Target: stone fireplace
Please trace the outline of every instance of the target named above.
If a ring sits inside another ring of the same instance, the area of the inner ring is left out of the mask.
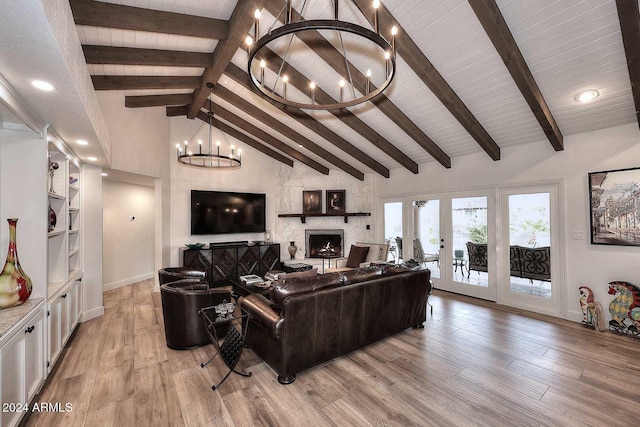
[[[344,230],[340,229],[307,229],[305,232],[305,258],[320,258],[325,254],[339,257],[343,256],[344,238]]]

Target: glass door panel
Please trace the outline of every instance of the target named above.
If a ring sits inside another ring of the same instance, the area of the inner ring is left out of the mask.
[[[489,244],[495,245],[495,239],[491,235],[495,230],[495,211],[494,206],[489,206],[489,200],[495,199],[490,191],[475,191],[473,192],[447,193],[413,196],[407,198],[405,210],[411,206],[412,214],[411,230],[404,230],[413,240],[413,248],[412,257],[430,269],[433,281],[436,288],[494,301],[496,300],[495,267],[488,262],[495,258],[495,248],[489,248]],[[484,262],[480,268],[478,262],[471,262],[468,251],[468,242],[483,245]]]
[[[558,201],[559,189],[558,185],[552,184],[534,187],[509,188],[500,190],[501,222],[500,267],[498,293],[498,303],[555,316],[562,316],[562,281],[559,267],[562,263],[562,251],[557,249],[562,247],[561,216],[559,212]]]
[[[535,193],[533,194],[520,194],[510,195],[508,200],[509,208],[510,272],[509,288],[510,292],[525,295],[533,295],[547,299],[552,298],[551,275],[551,266],[550,193]]]
[[[383,202],[383,208],[384,216],[383,220],[384,226],[384,237],[385,243],[389,244],[389,249],[386,261],[400,263],[403,257],[403,246],[402,242],[403,234],[403,202],[393,201],[388,202]]]
[[[440,200],[435,199],[429,200],[412,200],[414,225],[413,228],[413,258],[429,268],[431,272],[432,279],[438,279],[441,277],[440,270],[440,248],[441,244],[440,215]]]
[[[452,239],[451,254],[453,258],[450,266],[453,280],[457,282],[473,286],[488,288],[489,284],[488,271],[488,199],[485,195],[476,197],[451,198]],[[470,257],[469,251],[473,252]]]

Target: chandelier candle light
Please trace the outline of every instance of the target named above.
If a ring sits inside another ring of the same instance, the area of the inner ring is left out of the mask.
[[[237,169],[241,167],[242,150],[238,148],[237,153],[234,145],[230,144],[224,132],[220,131],[228,146],[230,151],[229,155],[220,154],[220,141],[215,141],[215,152],[214,149],[213,124],[214,119],[212,110],[208,114],[208,124],[209,126],[208,143],[203,153],[203,143],[202,139],[197,139],[198,153],[194,153],[188,148],[194,145],[197,138],[206,122],[201,123],[191,139],[184,141],[184,148],[180,143],[176,144],[177,156],[177,161],[185,165],[203,168],[222,170]],[[210,96],[213,89],[213,84],[209,83],[207,85],[210,90]]]
[[[261,35],[260,28],[261,10],[255,10],[254,17],[253,36],[249,34],[245,40],[248,53],[248,72],[250,80],[262,96],[286,106],[290,106],[310,110],[329,110],[347,108],[373,99],[387,89],[395,76],[396,68],[396,39],[398,28],[394,25],[389,31],[390,41],[380,34],[378,12],[380,0],[373,1],[374,13],[372,30],[352,22],[339,20],[339,0],[315,0],[334,4],[331,12],[334,19],[307,19],[301,18],[311,7],[312,0],[299,0],[300,8],[299,14],[295,12],[292,0],[287,0],[284,8],[267,29],[265,34]],[[321,76],[311,76],[304,82],[295,82],[293,78],[282,73],[298,59],[302,65],[310,57],[305,53],[300,53],[305,40],[317,31],[332,42],[343,58],[346,71],[345,75],[341,75],[332,69],[328,72],[321,72]],[[360,65],[367,61],[372,63],[364,74],[352,63],[356,62]],[[334,88],[322,91],[321,86],[328,88],[331,73],[336,75]],[[301,91],[287,95],[287,88],[290,84]],[[275,77],[271,75],[265,76],[265,69],[270,65]],[[327,96],[320,97],[321,93],[332,93],[337,94],[327,100]],[[280,16],[285,24],[275,28]],[[377,74],[371,71],[372,66],[376,68]],[[309,88],[308,93],[303,89],[307,84]],[[300,17],[295,23],[293,17]]]

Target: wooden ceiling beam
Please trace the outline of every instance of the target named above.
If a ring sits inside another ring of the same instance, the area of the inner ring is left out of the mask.
[[[279,153],[265,146],[261,143],[253,139],[247,135],[228,125],[214,118],[212,119],[212,125],[223,132],[243,142],[249,146],[278,161],[287,165],[293,168],[293,161]],[[186,116],[187,112],[187,105],[182,105],[184,106],[168,107],[167,106],[166,113],[167,117]],[[196,116],[205,123],[209,123],[209,117],[207,113],[202,111]]]
[[[95,90],[123,90],[146,89],[192,89],[200,87],[201,81],[199,76],[122,76],[100,75],[91,76]]]
[[[634,0],[616,0],[617,9],[622,35],[623,42],[632,91],[638,125],[640,126],[640,18],[638,2]]]
[[[157,95],[135,96],[125,96],[125,107],[132,108],[138,108],[160,106],[178,106],[187,104],[192,100],[192,95],[190,94],[175,94]]]
[[[330,163],[361,181],[364,181],[364,173],[360,171],[347,162],[323,148],[306,137],[285,125],[252,103],[223,86],[217,84],[213,89],[213,94],[217,96],[248,114],[262,123],[270,127],[277,132],[285,136]]]
[[[539,123],[555,151],[560,151],[564,150],[563,141],[563,136],[537,84],[511,32],[495,0],[468,0],[470,5],[515,82]]]
[[[209,90],[205,84],[210,83],[216,84],[239,47],[243,45],[245,39],[247,34],[254,22],[254,13],[256,9],[261,9],[265,0],[245,0],[238,1],[229,21],[229,34],[228,38],[218,43],[213,53],[213,62],[211,66],[205,69],[201,81],[201,86],[194,91],[192,103],[189,105],[188,118],[193,119],[204,104],[209,94]]]
[[[383,93],[373,101],[374,105],[441,164],[447,168],[451,168],[451,160],[449,156],[391,101]],[[317,31],[309,31],[296,34],[308,46],[316,48],[315,52],[329,65],[347,81],[351,77],[357,90],[362,93],[366,93],[366,76],[361,72],[353,64],[349,63],[350,75],[346,68],[344,56]],[[383,137],[372,129],[348,110],[329,111],[411,172],[418,173],[418,165]],[[278,0],[267,0],[265,7],[272,15],[277,16],[282,7],[282,2]],[[316,99],[323,103],[333,103],[338,102],[317,86],[316,91]],[[288,74],[295,74],[306,82],[307,86],[300,90],[304,93],[308,90],[308,80],[294,68],[289,66]],[[278,67],[282,62],[282,58],[265,48],[268,53],[269,61],[277,61]],[[302,19],[301,15],[294,11],[294,20]],[[268,62],[269,68],[274,69],[274,65]],[[375,85],[370,85],[371,90],[375,90]],[[290,80],[290,84],[294,83],[295,78]],[[322,92],[321,98],[317,97]]]
[[[396,37],[396,46],[397,52],[440,101],[493,160],[500,160],[500,148],[482,126],[479,122],[431,63],[421,50],[382,3],[378,11],[378,17],[379,27],[390,31],[393,25],[397,26],[399,31]],[[375,15],[372,2],[368,0],[353,0],[368,21],[373,25]]]
[[[330,110],[329,112],[363,137],[368,141],[401,165],[416,175],[419,170],[419,165],[403,152],[396,147],[354,114],[345,108],[341,110]],[[286,73],[290,78],[289,83],[303,93],[307,91],[311,81],[288,63],[283,63],[282,58],[268,48],[264,48],[264,58],[268,67],[276,73],[280,72],[280,67],[282,66],[282,73]],[[339,102],[319,87],[316,87],[315,94],[316,100],[321,103],[327,104]]]
[[[386,178],[390,176],[389,169],[384,166],[356,147],[339,135],[299,108],[288,107],[281,110],[297,121],[316,133],[335,146]],[[259,96],[259,91],[250,83],[248,74],[231,62],[225,71],[225,74],[244,87]],[[274,101],[271,103],[280,109],[279,105]]]
[[[207,67],[211,65],[213,61],[213,55],[208,53],[150,49],[88,45],[82,45],[82,47],[87,64],[139,65],[156,66],[202,67]]]
[[[112,28],[199,37],[221,40],[226,40],[229,30],[229,23],[224,20],[203,17],[135,7],[90,0],[69,0],[76,25],[82,25]]]

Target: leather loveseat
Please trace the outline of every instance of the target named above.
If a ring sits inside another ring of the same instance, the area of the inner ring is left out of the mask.
[[[380,266],[328,274],[307,278],[286,279],[271,290],[270,299],[260,294],[253,294],[242,300],[242,307],[251,314],[245,343],[277,372],[279,383],[286,384],[293,382],[297,373],[411,327],[421,328],[426,319],[427,300],[431,290],[429,269],[415,271],[402,267]]]

